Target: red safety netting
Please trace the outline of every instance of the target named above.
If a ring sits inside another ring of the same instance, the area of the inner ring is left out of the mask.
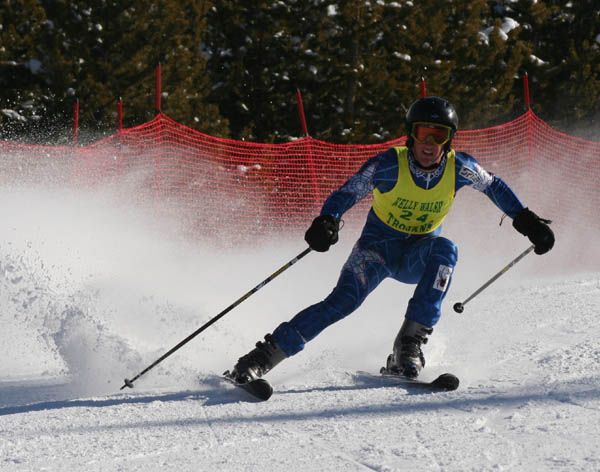
[[[2,182],[6,183],[21,179],[81,186],[99,186],[121,181],[129,184],[118,187],[131,202],[156,202],[157,211],[178,212],[194,234],[208,237],[222,233],[224,228],[234,228],[238,235],[253,235],[271,233],[277,230],[307,226],[318,212],[327,195],[346,180],[369,157],[392,146],[404,144],[404,137],[378,145],[337,145],[307,137],[283,144],[263,144],[216,138],[181,125],[164,114],[158,114],[152,121],[127,129],[87,146],[33,146],[4,141],[0,142]],[[454,148],[471,153],[488,170],[503,177],[525,202],[535,197],[535,209],[554,218],[583,223],[595,222],[600,199],[597,184],[600,177],[600,143],[576,138],[554,130],[529,110],[513,121],[492,128],[459,131],[454,141]],[[366,200],[344,218],[350,224],[364,221],[364,209],[371,203]]]

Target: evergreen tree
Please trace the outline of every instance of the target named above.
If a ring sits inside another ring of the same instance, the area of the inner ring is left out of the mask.
[[[315,18],[317,31],[325,31],[323,40],[317,37],[314,47],[318,61],[314,66],[318,68],[319,74],[307,80],[307,86],[320,105],[320,122],[321,138],[341,142],[371,142],[390,137],[382,122],[381,93],[380,85],[385,81],[385,76],[378,76],[378,70],[385,66],[381,53],[382,44],[379,26],[386,9],[382,3],[353,0],[336,6],[323,2],[322,6],[324,15],[317,12]],[[392,108],[395,104],[388,102],[387,106]]]
[[[582,136],[597,137],[597,126],[600,110],[600,5],[597,1],[585,0],[574,2],[566,0],[548,0],[535,3],[521,1],[511,7],[525,25],[524,37],[531,43],[533,54],[528,68],[531,79],[533,108],[544,119],[564,131],[576,132],[583,127]]]
[[[176,2],[172,0],[10,0],[0,8],[0,122],[2,136],[29,132],[36,127],[46,132],[44,136],[61,134],[69,139],[73,99],[81,99],[81,128],[109,134],[115,130],[117,97],[123,96],[125,127],[148,121],[154,114],[154,68],[160,61],[163,73],[163,111],[183,123],[210,134],[262,141],[285,141],[301,135],[295,99],[296,86],[302,91],[311,136],[335,142],[379,142],[402,134],[405,110],[419,95],[419,80],[425,76],[429,93],[448,97],[459,108],[462,128],[483,127],[502,122],[523,111],[521,76],[528,70],[534,110],[557,127],[569,131],[582,123],[597,124],[600,92],[600,7],[594,0],[446,0],[393,0],[292,0],[235,2],[230,0]]]
[[[510,116],[515,102],[515,82],[528,51],[526,44],[518,39],[518,28],[505,34],[506,26],[500,20],[494,26],[486,0],[451,0],[442,4],[434,0],[422,0],[418,3],[353,0],[340,4],[324,0],[268,4],[258,1],[241,7],[227,0],[216,1],[210,17],[207,39],[212,52],[209,67],[216,89],[212,97],[232,123],[234,136],[263,139],[281,133],[280,138],[297,135],[295,120],[290,120],[290,82],[298,86],[304,95],[311,134],[317,138],[339,142],[372,142],[390,139],[403,133],[403,117],[408,107],[418,96],[420,77],[425,75],[431,92],[452,99],[460,110],[464,126],[472,127],[498,123]],[[481,34],[490,23],[492,27],[486,35]]]
[[[47,44],[51,43],[55,30],[53,22],[49,20],[43,7],[37,0],[14,0],[9,2],[5,2],[0,10],[0,110],[0,137],[15,139],[27,132],[33,138],[43,140],[50,133],[60,127],[57,123],[67,124],[64,115],[57,116],[57,111],[64,96],[52,87],[52,74],[53,64],[49,60]],[[68,76],[68,72],[63,70],[63,77]]]
[[[128,125],[149,120],[154,113],[155,67],[160,62],[162,71],[162,110],[175,120],[206,133],[221,136],[228,136],[227,123],[219,114],[217,106],[209,104],[206,99],[211,87],[205,68],[207,62],[201,47],[201,39],[205,25],[205,16],[208,2],[197,0],[186,2],[184,6],[177,2],[163,1],[134,2],[128,10],[120,15],[119,23],[113,30],[119,37],[114,38],[114,47],[110,50],[118,60],[113,74],[116,86],[123,97]]]
[[[116,121],[116,99],[123,96],[125,127],[147,121],[154,115],[154,69],[158,62],[163,62],[163,109],[176,120],[208,133],[227,136],[227,124],[218,113],[217,107],[205,101],[211,87],[205,72],[206,60],[202,54],[200,38],[203,33],[205,13],[210,3],[198,0],[187,2],[183,6],[178,2],[145,0],[139,1],[94,0],[74,1],[47,0],[40,2],[22,2],[35,4],[45,27],[41,33],[30,39],[41,63],[41,78],[36,95],[46,97],[47,106],[44,115],[54,122],[70,125],[71,107],[76,96],[81,102],[80,124],[83,130],[91,130],[93,134],[114,132]],[[14,40],[4,54],[15,55],[14,45],[19,44],[19,40]],[[8,18],[3,23],[11,32],[16,19]],[[23,17],[27,16],[29,5],[24,5]],[[62,113],[60,119],[56,118],[57,113]]]
[[[460,84],[456,81],[452,86],[455,94],[464,98],[461,102],[464,109],[463,120],[465,127],[471,128],[494,125],[508,121],[524,111],[522,85],[523,67],[527,62],[531,49],[527,42],[521,39],[521,27],[512,17],[492,18],[489,9],[483,1],[469,3],[461,1],[462,5],[458,10],[457,25],[465,25],[459,30],[463,33],[455,41],[455,68],[460,70]],[[461,18],[461,12],[468,11],[472,9],[468,17]]]
[[[264,140],[271,138],[285,140],[300,134],[294,98],[295,88],[299,88],[304,96],[311,134],[317,138],[344,141],[357,136],[352,130],[360,125],[357,120],[373,125],[361,112],[360,100],[364,97],[363,77],[366,73],[364,62],[369,57],[370,27],[374,26],[380,6],[373,7],[369,2],[356,1],[346,2],[342,8],[330,1],[316,0],[308,2],[247,2],[242,6],[227,0],[216,1],[209,17],[209,26],[206,40],[211,54],[209,67],[214,86],[213,100],[220,104],[222,113],[230,120],[234,137]]]
[[[287,68],[289,64],[288,58],[289,48],[288,37],[282,29],[281,18],[291,13],[291,7],[283,2],[254,1],[241,3],[229,0],[216,0],[208,15],[207,32],[205,37],[206,51],[209,56],[208,66],[213,88],[211,96],[213,102],[219,105],[221,113],[229,120],[232,137],[265,140],[281,129],[276,124],[284,109],[289,114],[292,88]],[[282,88],[287,89],[287,97],[283,94],[277,93]]]

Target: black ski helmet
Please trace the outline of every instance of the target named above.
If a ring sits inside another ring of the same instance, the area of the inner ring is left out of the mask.
[[[408,138],[407,145],[411,146],[413,141],[411,135],[412,129],[412,125],[417,122],[425,122],[438,124],[450,127],[452,130],[451,138],[453,137],[458,128],[458,116],[456,111],[452,104],[445,99],[434,96],[430,96],[415,101],[410,107],[406,115],[405,120]]]

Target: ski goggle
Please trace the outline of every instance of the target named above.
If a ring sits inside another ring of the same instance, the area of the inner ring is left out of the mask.
[[[427,143],[431,144],[442,145],[448,142],[452,136],[452,129],[446,126],[437,124],[422,122],[417,122],[412,125],[412,130],[411,135],[417,143],[423,144]]]

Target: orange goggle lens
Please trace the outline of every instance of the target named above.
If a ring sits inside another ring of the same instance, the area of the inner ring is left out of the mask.
[[[427,124],[429,123],[417,123],[413,124],[411,136],[418,142],[422,144],[427,143],[442,145],[449,141],[451,137],[451,128],[446,126]]]

